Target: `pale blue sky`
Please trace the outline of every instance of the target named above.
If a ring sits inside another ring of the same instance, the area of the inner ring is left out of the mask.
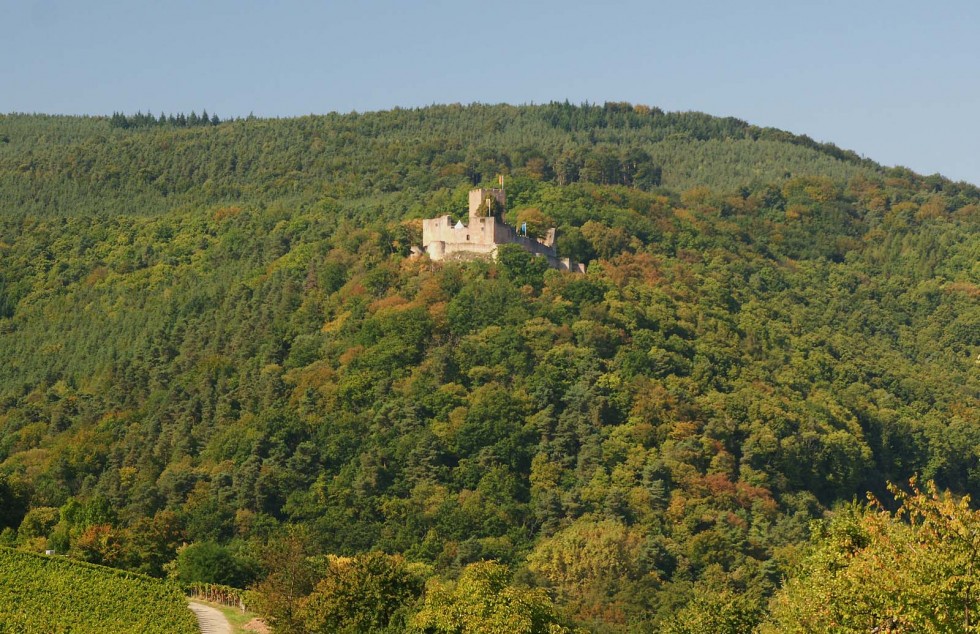
[[[513,2],[367,0],[359,2],[229,1],[0,0],[0,112],[108,114],[114,111],[215,111],[221,116],[272,116],[372,110],[453,102],[633,101],[672,110],[695,110],[801,133],[848,148],[888,165],[901,164],[927,174],[935,172],[980,184],[980,3],[965,1],[693,1]]]

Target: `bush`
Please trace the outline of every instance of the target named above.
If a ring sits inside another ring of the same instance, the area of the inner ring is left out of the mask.
[[[179,552],[176,569],[179,580],[184,583],[211,583],[243,588],[254,580],[257,575],[257,566],[251,561],[236,555],[228,548],[212,542],[199,542],[188,546]]]
[[[305,602],[303,609],[307,631],[317,633],[364,634],[389,631],[405,631],[402,609],[411,604],[422,594],[423,580],[412,572],[401,557],[375,552],[351,558],[330,558],[328,573]]]

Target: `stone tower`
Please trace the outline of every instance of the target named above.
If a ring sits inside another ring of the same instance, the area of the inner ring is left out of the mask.
[[[475,218],[484,217],[491,215],[501,218],[506,208],[506,195],[504,189],[489,189],[482,188],[469,191],[469,216],[471,220]],[[490,213],[486,213],[489,208]]]

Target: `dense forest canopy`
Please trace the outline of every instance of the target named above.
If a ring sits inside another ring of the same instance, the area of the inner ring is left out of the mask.
[[[625,104],[454,105],[373,113],[173,124],[153,118],[0,115],[0,541],[27,549],[56,548],[78,558],[160,576],[220,564],[230,585],[257,584],[280,631],[478,631],[490,603],[519,631],[683,631],[745,631],[767,620],[769,597],[804,558],[814,519],[868,492],[891,500],[885,485],[919,475],[959,494],[980,492],[980,226],[980,192],[974,186],[878,165],[847,150],[741,121]],[[506,177],[509,216],[557,225],[561,254],[590,264],[586,276],[543,270],[518,248],[493,262],[439,263],[407,257],[419,238],[419,218],[464,213],[467,189]],[[725,622],[690,615],[724,614]]]

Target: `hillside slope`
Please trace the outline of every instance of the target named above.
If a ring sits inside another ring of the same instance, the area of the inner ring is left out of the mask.
[[[447,106],[377,113],[230,122],[199,128],[112,127],[109,120],[13,115],[0,123],[0,306],[0,510],[7,541],[41,547],[47,542],[78,557],[159,575],[182,541],[219,542],[241,560],[241,584],[265,575],[255,553],[299,532],[310,554],[399,553],[439,577],[454,578],[469,563],[492,558],[553,593],[570,618],[597,631],[637,631],[658,625],[695,595],[734,593],[759,607],[808,535],[809,522],[833,506],[918,473],[958,492],[980,493],[980,376],[980,196],[975,187],[880,166],[831,146],[730,120],[637,107]],[[495,263],[436,264],[407,257],[422,217],[463,212],[468,187],[492,182],[505,173],[510,219],[559,226],[559,251],[590,266],[584,277],[544,271],[517,251]]]
[[[69,560],[62,557],[45,557],[0,547],[0,630],[12,632],[32,632],[56,634],[62,632],[102,634],[129,633],[191,634],[197,632],[196,620],[186,605],[186,600],[176,588],[158,580]]]

